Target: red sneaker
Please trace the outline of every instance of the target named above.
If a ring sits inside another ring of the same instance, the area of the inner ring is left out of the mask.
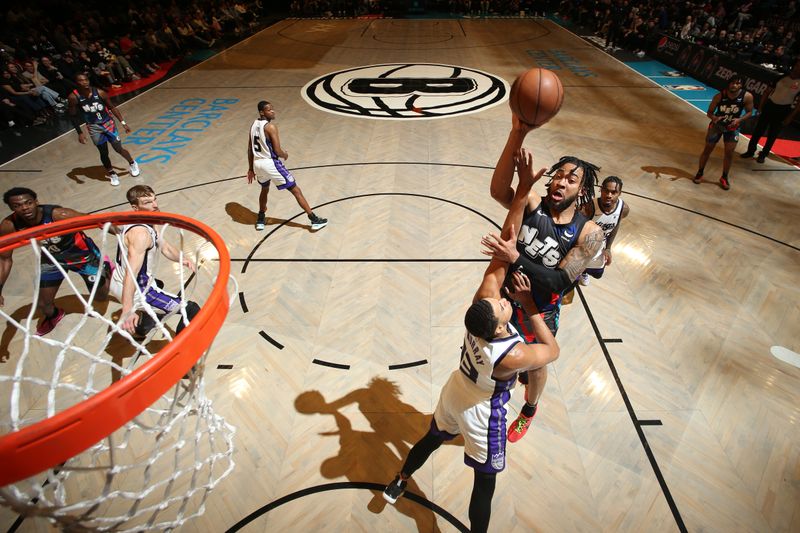
[[[526,433],[532,422],[532,417],[527,417],[521,413],[514,421],[508,431],[507,438],[509,442],[514,443],[520,440]]]
[[[528,417],[520,412],[519,416],[514,421],[508,429],[507,438],[509,442],[513,443],[519,441],[527,432],[532,422],[532,420],[538,410],[538,403],[532,416]]]
[[[53,316],[49,318],[45,318],[41,321],[37,327],[36,334],[38,336],[43,336],[47,334],[52,331],[55,327],[62,319],[65,315],[65,310],[56,307],[56,311]]]
[[[730,184],[729,179],[725,177],[721,177],[719,181],[720,185],[723,190],[729,190],[730,188]]]

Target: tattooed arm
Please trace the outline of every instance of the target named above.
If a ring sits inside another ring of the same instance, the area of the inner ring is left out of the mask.
[[[585,224],[576,246],[570,250],[560,263],[559,268],[565,272],[571,283],[584,271],[589,263],[598,253],[603,247],[605,239],[602,229],[596,224],[590,221]]]
[[[522,269],[530,278],[532,287],[537,290],[553,293],[560,293],[569,288],[590,262],[603,247],[604,239],[603,230],[595,223],[590,221],[585,224],[576,244],[562,260],[558,268],[548,268],[533,261],[516,250],[516,239],[512,238],[508,240],[496,239],[492,242],[484,240],[483,244],[488,248],[484,253],[498,259],[507,261]]]

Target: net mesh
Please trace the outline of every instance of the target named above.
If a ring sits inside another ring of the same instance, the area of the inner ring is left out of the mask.
[[[174,324],[188,320],[187,305],[191,300],[202,306],[216,280],[219,262],[215,247],[199,235],[166,224],[159,227],[159,239],[173,243],[178,252],[177,262],[158,260],[150,267],[154,275],[145,287],[135,287],[137,304],[131,312],[149,315],[155,324],[144,338],[134,337],[118,325],[127,317],[115,317],[116,304],[103,301],[102,276],[87,276],[85,282],[58,262],[44,242],[31,241],[29,246],[15,250],[14,290],[7,284],[5,306],[0,308],[7,325],[0,344],[0,358],[6,362],[0,370],[0,434],[9,434],[51,417],[107,388],[152,358],[174,338]],[[45,517],[64,530],[136,531],[175,528],[203,513],[207,495],[234,467],[232,456],[235,429],[215,413],[203,389],[207,350],[189,372],[149,407],[110,435],[63,463],[31,477],[0,488],[0,503],[23,515]],[[42,264],[52,264],[65,276],[55,300],[56,307],[69,310],[55,329],[43,336],[36,335],[37,302],[41,295],[40,277]],[[148,304],[145,295],[161,277],[180,299],[180,305],[166,315]],[[101,257],[114,257],[123,235],[113,235],[107,223],[96,240]],[[197,268],[196,273],[181,266],[189,259]],[[127,267],[126,254],[118,255]]]

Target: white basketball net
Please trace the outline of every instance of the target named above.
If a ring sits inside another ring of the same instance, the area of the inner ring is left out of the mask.
[[[15,251],[15,265],[8,282],[4,295],[6,302],[0,313],[8,325],[0,343],[0,359],[9,358],[0,368],[0,434],[10,433],[50,417],[98,393],[151,358],[173,337],[174,323],[186,317],[186,303],[190,298],[202,306],[215,278],[215,248],[202,237],[173,228],[166,236],[167,225],[161,227],[160,234],[181,251],[178,263],[163,260],[152,268],[153,274],[166,280],[165,290],[174,290],[183,302],[174,317],[159,315],[147,304],[138,309],[156,319],[156,327],[140,342],[116,325],[122,318],[111,318],[118,305],[112,299],[108,306],[96,300],[100,276],[94,280],[90,291],[77,273],[67,273],[37,241]],[[186,376],[142,413],[103,440],[61,465],[29,478],[0,488],[0,503],[23,516],[44,516],[61,529],[129,531],[175,528],[204,512],[204,504],[210,491],[233,470],[233,436],[236,430],[213,411],[211,402],[204,394],[204,373],[207,351]],[[56,306],[71,304],[73,308],[50,334],[36,336],[36,303],[39,297],[41,256],[56,264],[65,278],[56,298]],[[98,243],[102,256],[115,257],[118,236],[111,235],[107,224]],[[198,270],[191,283],[191,296],[185,289],[189,275],[182,265],[185,246]],[[18,290],[27,285],[33,292]]]

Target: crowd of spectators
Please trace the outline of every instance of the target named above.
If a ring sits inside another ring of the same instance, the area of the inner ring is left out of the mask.
[[[4,20],[0,21],[0,69],[2,73],[0,84],[0,128],[12,128],[20,132],[31,126],[52,127],[58,116],[66,111],[67,96],[77,87],[74,81],[76,74],[88,75],[92,85],[108,90],[153,74],[165,62],[177,59],[194,50],[212,47],[219,38],[252,31],[263,12],[262,0],[147,0],[134,4],[105,3],[98,0],[51,0],[35,3],[18,1],[15,6],[8,6]]]
[[[607,50],[625,49],[642,56],[655,45],[661,34],[666,34],[713,48],[738,60],[766,66],[780,72],[789,72],[800,51],[795,35],[800,26],[800,16],[796,0],[766,0],[758,2],[747,0],[675,1],[659,0],[562,0],[557,9],[560,15],[594,31],[605,40]]]
[[[662,33],[714,48],[739,60],[766,66],[780,72],[788,72],[800,54],[800,44],[795,36],[800,27],[800,11],[795,0],[687,0],[382,0],[292,0],[290,8],[293,17],[331,17],[394,14],[413,10],[417,7],[433,11],[463,16],[492,16],[556,14],[594,32],[603,40],[608,51],[625,49],[641,57],[655,46]]]
[[[337,17],[381,15],[394,16],[424,12],[441,13],[456,16],[478,17],[495,16],[518,16],[522,13],[544,15],[549,0],[291,0],[290,11],[292,16],[301,17],[320,17],[324,18]]]
[[[48,124],[65,111],[66,96],[75,88],[74,78],[79,72],[87,75],[94,86],[109,89],[154,73],[165,62],[200,48],[211,48],[218,38],[250,32],[264,12],[264,0],[142,0],[137,3],[109,4],[99,0],[47,0],[35,3],[16,0],[0,22],[0,128],[20,128]],[[795,36],[800,27],[800,11],[795,0],[696,0],[682,1],[656,0],[419,0],[292,0],[289,5],[292,16],[358,16],[390,12],[395,8],[421,6],[455,14],[477,16],[555,13],[593,31],[604,40],[607,50],[623,48],[642,56],[656,44],[661,34],[667,34],[727,53],[737,60],[763,65],[780,72],[787,72],[800,54],[800,44]]]

